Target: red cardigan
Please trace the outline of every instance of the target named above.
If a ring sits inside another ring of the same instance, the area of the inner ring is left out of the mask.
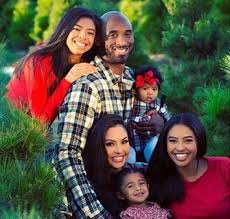
[[[46,56],[37,58],[35,67],[32,65],[34,57],[27,61],[23,68],[21,75],[17,78],[14,74],[7,87],[8,91],[6,96],[17,108],[25,110],[33,117],[37,118],[48,123],[53,121],[56,116],[65,96],[71,85],[71,84],[63,78],[59,83],[54,91],[50,97],[48,94],[48,89],[55,81],[56,77],[52,69],[52,56]]]

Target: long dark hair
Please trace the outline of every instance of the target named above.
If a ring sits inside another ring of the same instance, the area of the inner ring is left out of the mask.
[[[70,52],[66,44],[66,40],[69,34],[73,29],[73,28],[76,23],[80,18],[85,17],[92,19],[95,25],[96,29],[95,43],[94,43],[93,47],[82,56],[82,61],[90,62],[96,54],[98,46],[99,46],[101,38],[101,21],[99,17],[93,12],[85,8],[75,7],[76,8],[69,9],[61,19],[57,25],[57,26],[47,43],[45,43],[39,48],[25,56],[18,64],[16,68],[14,73],[20,76],[23,67],[27,60],[34,57],[33,62],[33,68],[34,70],[38,60],[42,57],[51,54],[52,56],[52,69],[57,79],[54,83],[53,91],[58,83],[68,72],[72,66],[69,64],[68,59]]]
[[[197,145],[197,158],[203,157],[206,152],[207,148],[206,137],[206,133],[204,127],[198,118],[194,115],[190,113],[181,113],[170,118],[170,119],[165,125],[159,137],[158,142],[152,156],[147,169],[147,176],[150,183],[150,199],[157,202],[163,206],[161,207],[169,207],[170,204],[175,201],[179,201],[183,200],[185,194],[184,189],[184,185],[182,177],[178,171],[175,164],[170,158],[167,151],[167,137],[170,130],[176,125],[181,124],[186,126],[190,128],[193,132],[195,136]]]
[[[88,178],[92,183],[95,189],[95,191],[100,201],[105,208],[109,210],[112,215],[117,215],[120,211],[120,201],[116,196],[113,190],[112,175],[112,171],[110,166],[108,162],[107,155],[105,147],[105,136],[108,129],[115,126],[120,125],[126,129],[125,123],[119,115],[107,114],[102,116],[95,121],[92,127],[89,132],[87,139],[86,145],[83,152],[83,157],[84,163]]]

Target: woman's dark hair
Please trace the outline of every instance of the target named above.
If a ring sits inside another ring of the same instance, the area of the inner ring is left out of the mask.
[[[207,148],[206,137],[206,133],[204,127],[198,118],[194,115],[190,113],[181,113],[170,118],[170,119],[165,125],[159,137],[158,142],[149,163],[147,170],[147,177],[150,183],[150,199],[157,202],[163,206],[161,207],[169,207],[170,204],[175,201],[179,201],[183,200],[184,196],[184,186],[182,177],[178,171],[174,163],[169,156],[167,150],[167,137],[169,132],[174,126],[179,124],[184,125],[188,127],[192,130],[194,134],[196,139],[197,149],[197,158],[201,158],[205,155]]]
[[[163,81],[163,78],[159,70],[155,67],[148,65],[143,65],[141,66],[137,69],[134,71],[134,76],[135,82],[138,75],[144,76],[145,73],[149,71],[152,71],[155,78],[157,78],[159,81],[159,83],[157,83],[159,90],[160,88],[160,86]],[[136,83],[134,83],[134,88],[136,88]]]
[[[101,115],[101,117],[95,121],[92,127],[89,132],[87,139],[86,145],[83,152],[83,158],[85,167],[87,174],[88,179],[91,181],[97,195],[100,201],[105,208],[109,210],[111,214],[116,215],[120,212],[119,200],[113,191],[112,182],[112,171],[110,166],[108,162],[107,155],[105,147],[105,137],[108,130],[109,129],[118,125],[122,126],[126,130],[125,124],[121,116],[111,114]]]
[[[90,18],[94,22],[96,29],[95,43],[94,43],[93,47],[82,56],[82,61],[90,62],[96,54],[99,43],[100,45],[101,35],[101,21],[99,17],[93,12],[85,8],[75,7],[76,8],[69,9],[61,19],[58,24],[56,28],[48,41],[49,42],[44,43],[41,47],[25,56],[18,65],[15,70],[15,74],[20,75],[23,67],[26,61],[32,57],[37,57],[33,61],[33,66],[34,70],[40,56],[45,56],[51,54],[53,59],[52,60],[52,68],[54,73],[57,78],[51,90],[50,94],[53,92],[59,82],[68,72],[72,66],[69,64],[68,59],[70,52],[66,44],[66,40],[69,34],[73,29],[74,26],[79,19],[83,17]]]

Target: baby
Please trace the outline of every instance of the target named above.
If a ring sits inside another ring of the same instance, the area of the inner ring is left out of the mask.
[[[158,140],[159,133],[161,129],[160,127],[156,127],[156,131],[155,135],[149,135],[145,136],[139,135],[136,131],[135,126],[138,122],[142,121],[146,121],[151,120],[154,114],[159,114],[163,119],[165,123],[168,119],[169,121],[170,116],[165,103],[165,98],[164,94],[160,99],[158,96],[161,84],[163,81],[161,74],[156,67],[148,66],[142,66],[136,70],[134,75],[135,81],[134,85],[135,93],[135,99],[133,108],[131,114],[129,125],[131,129],[130,134],[130,138],[131,146],[133,146],[136,152],[136,157],[137,157],[136,161],[145,161],[149,162],[152,153]],[[135,161],[135,158],[131,159]]]

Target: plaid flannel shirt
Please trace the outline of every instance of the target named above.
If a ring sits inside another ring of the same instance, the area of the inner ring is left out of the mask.
[[[156,98],[156,100],[150,103],[146,103],[142,101],[135,99],[133,108],[131,112],[131,115],[130,120],[132,120],[138,122],[140,118],[142,118],[145,114],[147,112],[150,110],[155,109],[165,120],[166,121],[170,119],[170,114],[167,110],[167,107],[165,103],[161,108],[161,102],[160,98]],[[143,152],[146,144],[145,145],[147,139],[142,137],[136,133],[135,129],[130,129],[132,130],[129,130],[131,146],[134,148],[137,153]],[[149,138],[153,137],[155,136],[149,136]]]
[[[55,167],[61,178],[65,182],[66,186],[67,196],[73,210],[77,218],[91,218],[100,219],[109,217],[109,213],[101,204],[97,198],[92,186],[87,178],[87,175],[84,166],[82,156],[82,152],[85,146],[87,136],[95,118],[98,118],[102,114],[108,114],[108,113],[121,115],[126,122],[133,104],[134,98],[132,89],[133,81],[131,74],[132,70],[126,67],[122,75],[118,77],[112,73],[99,57],[96,56],[92,63],[97,67],[97,72],[86,77],[83,77],[75,82],[69,91],[60,110],[59,117],[58,134],[60,138],[56,148]]]

